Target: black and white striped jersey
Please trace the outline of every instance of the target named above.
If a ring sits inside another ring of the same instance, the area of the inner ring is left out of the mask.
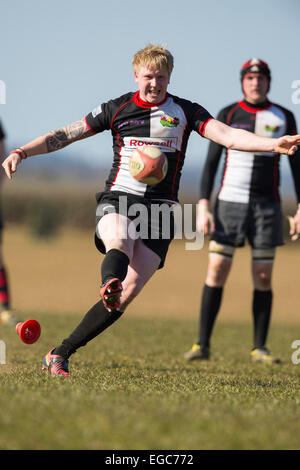
[[[164,101],[155,105],[142,101],[138,92],[131,92],[118,98],[102,104],[97,107],[85,117],[86,123],[92,132],[97,133],[107,130],[111,130],[113,141],[113,150],[114,156],[113,165],[106,183],[106,191],[121,191],[155,199],[174,201],[178,202],[178,189],[189,136],[193,130],[203,136],[206,124],[212,117],[203,107],[196,103],[167,94]],[[129,173],[129,159],[133,150],[145,145],[152,145],[160,148],[168,158],[168,171],[164,180],[157,185],[149,186],[134,179]]]
[[[280,200],[279,188],[280,182],[280,155],[273,153],[264,154],[257,152],[244,152],[226,149],[226,155],[221,184],[218,194],[220,200],[243,203],[254,202],[274,202]],[[296,124],[293,114],[288,110],[277,104],[267,101],[258,105],[252,105],[244,100],[232,104],[222,109],[216,118],[232,127],[246,130],[261,136],[277,138],[286,134],[292,135],[297,133]],[[210,142],[206,161],[202,175],[200,187],[200,198],[210,199],[215,176],[222,153],[223,146]],[[282,158],[289,158],[298,201],[300,201],[300,152],[299,150],[292,156]]]

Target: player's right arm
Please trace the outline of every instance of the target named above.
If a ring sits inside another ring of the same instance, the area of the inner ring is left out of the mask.
[[[16,172],[18,166],[22,160],[28,157],[45,154],[59,150],[67,146],[76,141],[84,139],[94,134],[87,125],[85,118],[79,120],[59,129],[50,132],[33,140],[15,151],[11,152],[9,156],[5,159],[2,165],[8,178],[12,180],[12,174]]]

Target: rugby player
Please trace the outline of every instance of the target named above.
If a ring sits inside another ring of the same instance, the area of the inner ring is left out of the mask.
[[[252,307],[254,329],[253,346],[250,356],[251,361],[271,364],[280,362],[279,358],[271,354],[266,345],[270,322],[273,296],[272,287],[272,274],[276,248],[283,244],[282,214],[279,190],[280,155],[275,151],[270,154],[268,159],[263,154],[253,151],[246,153],[231,149],[226,149],[226,156],[222,179],[214,210],[214,218],[210,213],[209,204],[216,174],[224,146],[211,141],[201,180],[198,210],[197,228],[205,234],[212,232],[209,244],[208,268],[201,301],[198,340],[185,355],[187,360],[207,360],[210,356],[210,341],[215,321],[220,308],[224,287],[231,268],[235,248],[243,246],[247,238],[251,247],[252,257],[253,298]],[[243,129],[261,136],[279,137],[287,133],[292,135],[297,133],[295,119],[290,111],[277,104],[272,103],[267,96],[270,88],[271,74],[268,64],[260,59],[252,58],[242,65],[240,76],[244,98],[222,109],[216,119],[235,129]],[[293,178],[298,206],[294,219],[294,231],[300,233],[300,151],[288,158]]]
[[[160,237],[134,236],[132,227],[135,217],[128,214],[134,204],[139,204],[148,209],[153,204],[167,203],[172,204],[177,203],[179,183],[189,135],[193,131],[228,148],[249,152],[255,151],[284,153],[292,155],[300,142],[300,136],[286,136],[274,139],[257,136],[250,132],[233,128],[213,118],[208,111],[198,104],[172,95],[167,92],[173,67],[173,55],[164,47],[150,44],[133,56],[133,71],[138,90],[96,106],[94,110],[78,121],[60,129],[48,133],[12,152],[3,163],[7,176],[11,179],[19,164],[28,157],[55,151],[78,140],[92,136],[105,130],[111,130],[113,140],[114,160],[104,191],[97,194],[97,220],[95,240],[97,248],[105,254],[101,267],[102,283],[100,289],[100,300],[89,310],[75,330],[58,346],[50,350],[43,360],[43,367],[54,375],[69,376],[68,359],[80,347],[85,345],[117,320],[157,270],[163,266],[169,245],[174,235],[173,225],[174,221],[170,219],[170,232],[168,238],[162,233],[159,224],[157,230]],[[154,186],[148,186],[133,179],[129,173],[128,164],[129,157],[133,149],[144,144],[159,146],[168,156],[168,174],[162,182]],[[127,202],[126,210],[120,210],[120,199],[125,197]],[[166,118],[170,125],[165,126]]]

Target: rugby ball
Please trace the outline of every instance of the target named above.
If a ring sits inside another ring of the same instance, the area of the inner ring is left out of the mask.
[[[132,153],[129,160],[129,169],[131,176],[138,181],[148,185],[155,185],[161,182],[165,177],[167,173],[168,169],[168,160],[166,156],[158,147],[145,145],[139,149],[135,149]]]

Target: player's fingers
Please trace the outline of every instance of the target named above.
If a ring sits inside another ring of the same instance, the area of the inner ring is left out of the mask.
[[[7,163],[3,163],[2,165],[8,178],[11,179],[12,179],[11,172],[9,165]]]

